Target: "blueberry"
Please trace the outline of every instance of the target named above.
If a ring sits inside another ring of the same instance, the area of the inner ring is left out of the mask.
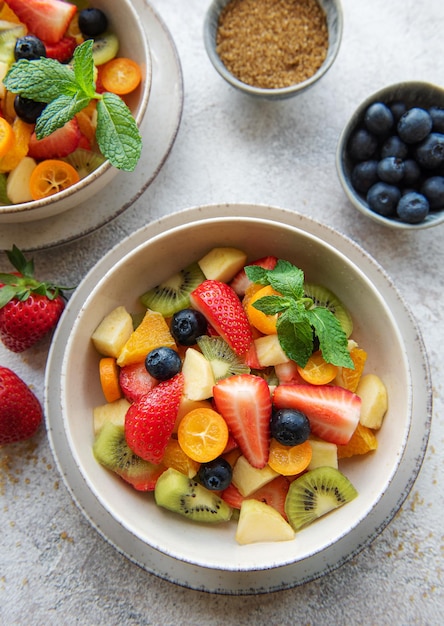
[[[438,167],[444,163],[444,134],[436,133],[430,133],[419,145],[416,150],[416,159],[421,168],[428,169],[433,169]]]
[[[367,194],[367,202],[371,210],[385,217],[390,217],[394,215],[396,210],[396,206],[400,199],[401,193],[398,187],[384,182],[378,182],[370,188]]]
[[[397,101],[390,104],[389,107],[396,122],[400,119],[407,109],[406,103],[401,101]]]
[[[28,124],[34,124],[46,106],[46,103],[39,102],[29,99],[24,98],[18,94],[14,100],[14,109],[18,117]]]
[[[232,467],[223,457],[219,457],[207,463],[202,463],[199,469],[197,476],[203,486],[210,490],[215,490],[217,491],[226,489],[230,485],[232,478]]]
[[[397,130],[400,137],[406,144],[411,144],[419,142],[426,138],[432,128],[432,119],[428,111],[419,107],[414,107],[407,110],[397,123]]]
[[[15,60],[23,59],[32,60],[36,60],[42,57],[46,57],[46,48],[43,42],[37,37],[33,35],[27,35],[17,39],[14,49],[14,56]]]
[[[196,343],[198,337],[207,333],[207,322],[204,316],[198,311],[188,308],[190,309],[183,309],[175,313],[172,318],[170,331],[174,339],[181,345],[190,346]]]
[[[167,347],[159,347],[150,351],[146,357],[145,362],[145,366],[149,374],[158,380],[163,381],[171,378],[180,372],[182,364],[181,359],[177,352],[171,348]]]
[[[432,119],[432,130],[435,132],[444,133],[444,108],[436,107],[437,106],[429,108],[429,113]]]
[[[404,161],[396,157],[386,157],[378,162],[377,173],[380,179],[385,182],[395,184],[401,181],[404,175]]]
[[[401,221],[413,224],[422,222],[429,213],[429,204],[427,198],[422,194],[412,191],[402,196],[397,206],[397,215]]]
[[[394,124],[394,118],[392,113],[387,105],[381,102],[375,102],[367,108],[364,117],[364,124],[369,132],[378,136],[385,135],[390,131]]]
[[[444,209],[444,176],[432,176],[424,181],[420,191],[427,198],[431,210],[437,210]]]
[[[405,159],[408,155],[408,147],[396,134],[387,138],[381,146],[380,155],[381,158],[391,157],[397,157],[401,159]]]
[[[351,173],[351,183],[355,190],[362,193],[366,193],[371,186],[378,181],[377,169],[378,163],[376,160],[368,160],[356,164]]]
[[[354,132],[348,143],[348,151],[351,158],[355,160],[360,161],[371,159],[374,154],[375,154],[378,144],[376,137],[363,128]]]
[[[304,413],[294,409],[278,409],[273,414],[270,423],[270,433],[273,438],[283,445],[290,446],[298,445],[306,441],[310,434],[310,424],[308,419]]]
[[[403,185],[407,185],[408,186],[416,184],[419,180],[421,176],[421,170],[417,162],[413,159],[406,159],[404,162],[404,176],[402,181]]]
[[[81,32],[88,37],[95,37],[101,34],[106,30],[108,23],[106,15],[99,8],[87,8],[79,11],[78,24]]]

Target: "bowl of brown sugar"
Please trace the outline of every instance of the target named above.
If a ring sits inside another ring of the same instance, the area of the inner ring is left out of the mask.
[[[204,25],[204,43],[211,62],[222,77],[233,86],[250,95],[272,99],[282,99],[294,96],[315,84],[330,68],[338,53],[342,36],[343,24],[342,8],[339,0],[252,0],[213,0],[207,12]]]

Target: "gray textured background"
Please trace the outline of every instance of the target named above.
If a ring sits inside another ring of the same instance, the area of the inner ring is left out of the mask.
[[[434,418],[426,460],[410,495],[393,521],[367,549],[334,573],[295,589],[257,597],[222,597],[184,589],[150,575],[126,560],[101,538],[72,503],[55,466],[43,428],[33,441],[0,450],[0,624],[133,625],[286,625],[301,624],[438,625],[444,605],[443,582],[443,496],[442,475],[444,431],[442,421],[443,322],[442,297],[444,255],[442,245],[444,227],[410,234],[388,230],[358,215],[345,198],[335,173],[334,158],[338,135],[356,106],[369,94],[393,82],[411,79],[442,83],[444,10],[443,0],[344,0],[344,36],[338,59],[323,81],[299,98],[279,103],[256,102],[233,91],[214,71],[205,54],[202,39],[202,23],[208,0],[152,0],[151,4],[166,23],[178,49],[184,75],[185,101],[181,127],[170,157],[152,185],[132,207],[112,223],[78,242],[34,254],[36,264],[43,276],[73,285],[102,255],[127,234],[154,218],[194,205],[224,202],[261,202],[298,210],[337,228],[353,238],[378,259],[396,283],[417,318],[428,351],[434,385]],[[43,397],[43,375],[50,340],[22,355],[13,355],[0,347],[0,363],[12,367]],[[0,269],[7,270],[7,263],[1,258]]]

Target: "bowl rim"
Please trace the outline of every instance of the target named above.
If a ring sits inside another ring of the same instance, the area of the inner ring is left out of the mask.
[[[307,79],[291,86],[273,89],[258,87],[242,82],[227,69],[217,53],[213,33],[212,23],[214,19],[219,17],[220,11],[232,0],[212,0],[207,10],[204,20],[203,35],[205,48],[212,64],[216,70],[229,84],[243,92],[254,96],[272,99],[285,99],[311,87],[329,70],[338,55],[341,44],[343,32],[343,23],[344,21],[341,0],[316,0],[325,13],[325,4],[330,4],[335,7],[336,11],[337,35],[334,47],[331,47],[329,43],[327,56],[323,63],[313,75]]]
[[[410,90],[425,90],[439,94],[444,102],[444,87],[426,81],[416,80],[409,80],[391,84],[381,88],[365,98],[356,108],[341,132],[338,140],[335,158],[336,169],[339,180],[346,195],[355,208],[363,214],[379,224],[404,231],[425,229],[440,225],[444,222],[444,210],[430,213],[424,221],[417,224],[412,224],[380,215],[370,209],[365,201],[353,188],[349,180],[349,175],[346,165],[346,145],[351,134],[361,119],[366,108],[377,100],[386,101],[391,96],[396,96]]]

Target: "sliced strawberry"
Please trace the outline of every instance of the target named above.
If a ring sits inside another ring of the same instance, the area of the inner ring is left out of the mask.
[[[275,366],[275,372],[280,384],[305,384],[305,382],[300,375],[298,369],[297,363],[291,360],[286,362],[279,364]]]
[[[237,375],[219,381],[213,388],[214,399],[217,409],[222,415],[227,423],[232,435],[237,442],[245,457],[253,467],[262,468],[267,464],[269,451],[270,431],[270,423],[272,408],[270,393],[267,382],[262,378],[249,374]]]
[[[134,487],[137,491],[154,491],[158,477],[167,469],[162,464],[158,465],[146,462],[148,463],[144,467],[144,471],[136,476],[132,476],[130,472],[126,473],[123,471],[119,474],[123,479]]]
[[[233,483],[226,489],[220,493],[220,497],[233,508],[240,509],[242,502],[246,499],[253,499],[261,501],[273,507],[286,519],[285,506],[285,501],[288,491],[290,483],[284,476],[277,476],[276,478],[245,498],[234,485]]]
[[[234,277],[229,284],[234,290],[238,295],[241,299],[245,294],[247,287],[252,283],[245,273],[245,269],[241,269]],[[269,270],[273,270],[278,260],[277,257],[271,256],[267,256],[247,264],[250,265],[257,265]]]
[[[54,43],[44,42],[46,50],[46,57],[54,59],[62,63],[69,61],[72,57],[77,44],[76,40],[72,37],[65,36],[58,41]]]
[[[58,129],[48,136],[38,141],[34,132],[31,136],[29,147],[28,156],[38,160],[55,159],[67,156],[79,146],[81,135],[77,120],[73,118],[62,127]]]
[[[348,443],[359,422],[361,403],[359,396],[341,387],[328,385],[294,384],[296,385],[280,385],[274,390],[273,401],[276,408],[291,408],[299,410],[308,417],[312,433],[317,436],[327,441],[340,445]]]
[[[44,41],[50,43],[55,43],[63,37],[70,23],[78,8],[73,4],[60,0],[6,0],[6,3],[19,19],[23,23],[27,26],[28,30]]]
[[[132,404],[125,415],[125,435],[128,445],[135,454],[154,464],[159,464],[162,458],[169,439],[173,431],[183,390],[184,380],[181,373],[168,380],[160,383],[138,401]]]
[[[204,280],[190,295],[191,305],[203,314],[209,323],[225,340],[238,355],[244,355],[250,347],[253,339],[249,322],[238,296],[230,286],[217,280]]]
[[[153,389],[159,382],[151,376],[146,369],[144,362],[140,362],[124,366],[120,369],[119,378],[119,383],[122,391],[126,398],[131,402],[136,402]]]

